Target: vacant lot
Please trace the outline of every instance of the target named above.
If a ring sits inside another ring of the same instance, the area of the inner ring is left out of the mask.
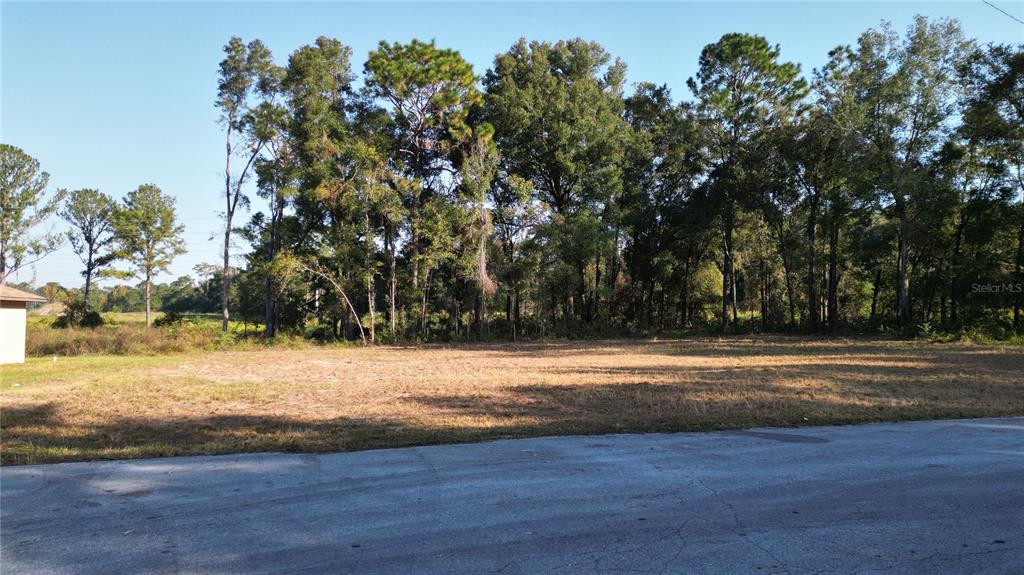
[[[400,348],[394,347],[223,352],[138,358],[103,356],[32,360],[24,366],[6,366],[1,369],[2,457],[5,464],[247,451],[330,451],[553,434],[697,430],[763,425],[793,425],[911,419],[1024,415],[1024,348],[911,342],[754,337],[744,338]]]

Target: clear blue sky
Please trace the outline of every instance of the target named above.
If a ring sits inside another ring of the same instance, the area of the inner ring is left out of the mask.
[[[221,48],[231,35],[264,40],[282,64],[290,52],[322,35],[334,36],[353,48],[353,69],[360,71],[368,53],[381,40],[436,39],[439,45],[458,49],[482,76],[495,57],[522,36],[543,41],[579,37],[599,42],[629,65],[628,80],[669,84],[676,99],[688,98],[685,80],[694,73],[700,48],[728,32],[758,33],[781,45],[783,58],[802,64],[805,74],[824,63],[829,48],[854,42],[860,33],[886,19],[903,30],[917,12],[932,17],[951,16],[960,20],[967,35],[983,42],[1024,43],[1024,26],[981,2],[840,3],[836,2],[603,3],[375,4],[313,3],[23,3],[4,0],[0,6],[2,45],[0,139],[36,157],[51,175],[51,188],[97,188],[118,198],[141,183],[154,183],[178,198],[178,214],[185,224],[189,253],[180,257],[160,282],[190,272],[197,263],[217,261],[218,212],[222,204],[223,138],[213,103]],[[67,246],[15,280],[79,285],[79,262]],[[992,0],[996,5],[1024,20],[1024,2]]]

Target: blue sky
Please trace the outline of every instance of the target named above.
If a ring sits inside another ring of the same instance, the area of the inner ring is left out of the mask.
[[[36,157],[51,175],[51,188],[97,188],[117,198],[143,183],[154,183],[177,198],[179,216],[185,225],[189,254],[181,256],[159,282],[190,272],[197,263],[217,262],[218,211],[222,206],[223,138],[213,103],[222,45],[233,35],[264,40],[282,64],[290,52],[322,35],[334,36],[353,48],[353,68],[360,71],[368,53],[381,40],[436,39],[439,45],[458,49],[481,76],[495,57],[520,38],[547,40],[581,37],[598,42],[629,65],[628,80],[668,83],[676,99],[688,98],[685,81],[694,74],[700,49],[728,32],[757,33],[782,46],[782,58],[802,64],[805,74],[824,63],[829,48],[854,42],[860,33],[886,19],[902,30],[916,14],[959,18],[967,35],[983,42],[1024,43],[1024,26],[981,2],[839,3],[835,2],[601,3],[359,3],[32,3],[3,1],[0,5],[0,139]],[[79,262],[67,246],[15,280],[79,285]],[[997,6],[1024,19],[1024,3],[992,0]]]

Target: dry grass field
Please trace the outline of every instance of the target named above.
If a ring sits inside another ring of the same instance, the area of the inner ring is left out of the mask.
[[[3,464],[251,451],[333,451],[556,434],[701,430],[766,425],[800,425],[910,419],[1024,415],[1024,348],[894,341],[755,337],[743,338],[515,344],[504,345],[349,348],[215,352],[149,357],[89,356],[31,360],[25,365],[0,368],[0,444]]]

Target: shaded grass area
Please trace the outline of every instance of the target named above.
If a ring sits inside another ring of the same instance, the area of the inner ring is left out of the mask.
[[[801,425],[915,419],[1024,415],[1024,348],[870,340],[835,340],[768,336],[744,338],[409,347],[275,349],[143,357],[86,356],[0,367],[0,445],[4,465],[90,459],[262,451],[337,451],[547,435],[723,429],[767,425]]]

